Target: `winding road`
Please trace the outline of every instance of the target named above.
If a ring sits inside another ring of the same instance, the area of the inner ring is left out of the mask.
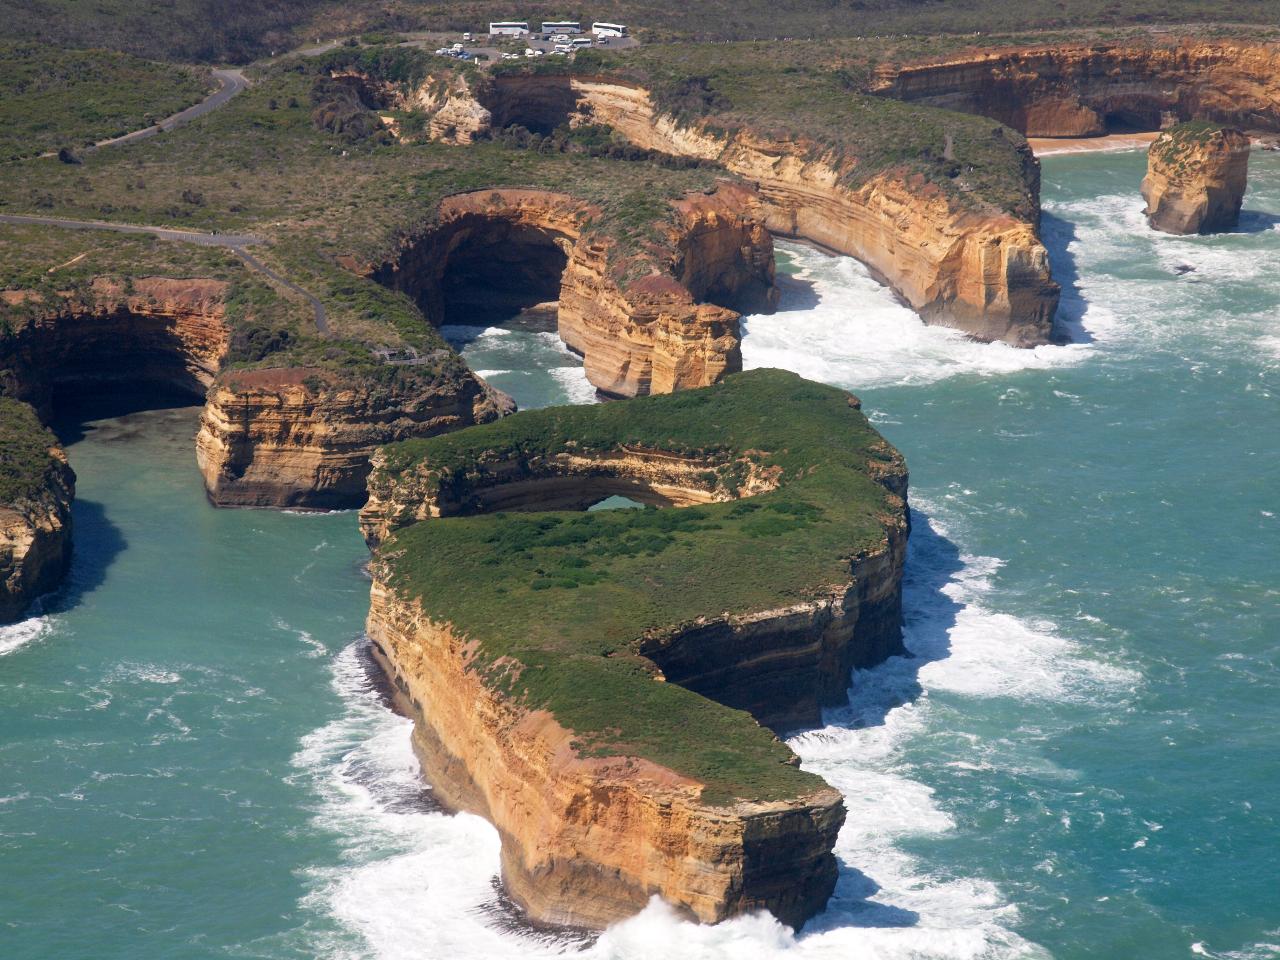
[[[248,82],[241,69],[215,69],[211,72],[220,82],[219,89],[198,103],[166,118],[152,126],[117,137],[99,141],[85,148],[86,151],[143,140],[164,132],[172,130],[219,108],[247,88]]]

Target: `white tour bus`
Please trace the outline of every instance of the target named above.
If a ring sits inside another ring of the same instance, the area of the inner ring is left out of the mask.
[[[628,36],[628,29],[625,25],[612,23],[598,22],[592,23],[592,32],[595,36],[599,37],[620,38]]]
[[[582,32],[581,22],[543,22],[541,25],[541,33],[548,35],[553,35],[562,34],[566,35],[581,34]]]
[[[590,38],[584,37],[571,39],[570,44],[573,49],[591,48],[593,42]]]
[[[489,36],[525,36],[529,34],[529,26],[527,22],[520,22],[511,21],[507,22],[491,22],[489,25]]]

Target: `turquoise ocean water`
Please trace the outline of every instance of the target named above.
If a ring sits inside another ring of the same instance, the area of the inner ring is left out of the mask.
[[[587,944],[524,930],[494,888],[498,839],[480,818],[441,814],[416,775],[405,721],[389,713],[367,680],[359,638],[368,593],[354,513],[311,516],[209,508],[192,458],[193,409],[162,410],[88,423],[67,437],[80,479],[73,581],[43,615],[0,631],[0,956],[12,960],[79,958],[636,958],[923,958],[1054,957],[1060,960],[1160,960],[1183,955],[1258,960],[1280,956],[1280,479],[1280,157],[1256,152],[1243,230],[1227,237],[1179,239],[1152,234],[1140,215],[1141,153],[1049,157],[1044,163],[1045,233],[1064,292],[1062,321],[1072,343],[1022,352],[923,327],[852,261],[780,243],[786,293],[778,314],[746,320],[746,365],[777,365],[853,389],[911,466],[914,524],[906,590],[907,642],[915,655],[854,676],[850,704],[792,742],[807,764],[844,791],[851,816],[837,848],[844,867],[832,906],[797,938],[765,916],[700,929],[677,921],[659,903]],[[527,406],[592,399],[579,368],[545,330],[448,329],[473,364]]]

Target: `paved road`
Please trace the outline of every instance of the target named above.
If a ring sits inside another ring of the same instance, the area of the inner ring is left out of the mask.
[[[229,248],[252,269],[256,270],[285,287],[304,297],[309,303],[313,310],[315,327],[318,333],[323,336],[328,335],[329,331],[326,309],[321,301],[308,291],[287,279],[264,264],[241,246],[233,246]]]
[[[143,140],[154,136],[161,132],[173,130],[222,106],[249,86],[248,82],[240,69],[215,69],[211,72],[220,82],[219,89],[200,102],[163,120],[152,126],[117,137],[100,141],[86,148],[86,151]]]
[[[166,240],[228,249],[252,269],[305,298],[313,309],[316,331],[322,335],[327,335],[329,331],[326,309],[320,300],[309,292],[268,267],[246,249],[250,245],[262,243],[261,238],[248,234],[231,234],[191,231],[162,227],[23,215],[0,215],[0,223],[48,226],[78,230],[105,230],[122,233],[151,235]]]

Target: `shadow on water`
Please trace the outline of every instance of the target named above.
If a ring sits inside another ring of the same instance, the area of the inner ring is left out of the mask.
[[[1041,238],[1049,254],[1052,276],[1061,286],[1061,297],[1054,325],[1053,337],[1055,341],[1065,343],[1090,343],[1094,339],[1084,326],[1083,317],[1088,305],[1079,286],[1080,277],[1075,257],[1070,251],[1070,244],[1078,237],[1075,224],[1046,211],[1041,214]]]
[[[1280,215],[1255,210],[1243,209],[1240,214],[1238,226],[1234,232],[1239,233],[1263,233],[1280,228]]]
[[[962,605],[949,596],[946,589],[965,565],[955,544],[935,530],[925,514],[911,510],[911,530],[903,586],[903,638],[908,654],[891,658],[879,666],[853,672],[848,704],[825,712],[827,726],[861,729],[883,725],[891,711],[918,698],[923,692],[918,673],[926,664],[947,658],[951,651],[951,633]],[[807,926],[805,932],[848,927],[913,927],[920,919],[917,912],[870,900],[881,888],[876,881],[846,861],[840,862],[836,889],[826,911]]]
[[[119,419],[144,411],[188,409],[201,399],[180,390],[124,389],[111,393],[77,393],[55,397],[50,425],[64,447],[71,447],[99,430],[105,430],[105,439],[111,442],[127,441],[142,435],[145,427],[117,423]],[[62,585],[41,601],[40,610],[52,614],[71,611],[105,581],[108,569],[128,544],[121,531],[109,517],[103,504],[77,496],[72,505],[72,540],[70,569]],[[113,421],[108,428],[97,426],[97,421]],[[76,457],[73,449],[69,457],[74,470]]]
[[[787,273],[779,272],[776,276],[775,281],[780,293],[780,301],[787,311],[812,310],[820,304],[821,298],[813,281]]]
[[[177,390],[155,390],[141,389],[134,391],[126,390],[110,393],[77,394],[55,398],[50,426],[64,446],[72,446],[100,428],[93,426],[95,421],[114,420],[145,411],[184,409],[203,403],[203,397]],[[112,440],[127,440],[140,434],[142,428],[122,429],[113,423]]]
[[[76,607],[105,581],[107,571],[116,558],[127,546],[127,542],[120,530],[108,517],[103,504],[76,498],[72,507],[72,549],[70,570],[62,586],[43,601],[44,612],[53,614],[66,612]]]

